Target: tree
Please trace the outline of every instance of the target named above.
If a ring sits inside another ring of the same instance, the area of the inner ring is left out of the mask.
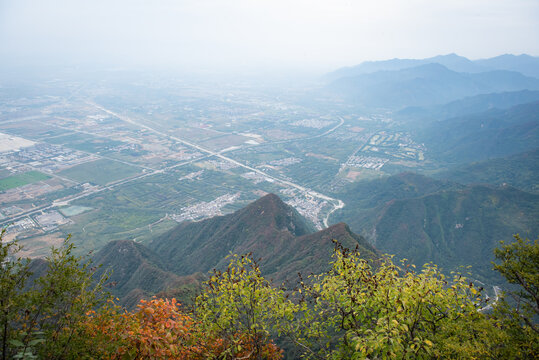
[[[101,289],[106,276],[96,280],[91,278],[94,271],[90,262],[72,254],[74,247],[68,237],[60,248],[52,248],[51,253],[45,260],[45,272],[31,280],[30,262],[18,256],[21,247],[16,241],[5,243],[1,241],[5,230],[0,233],[0,262],[2,269],[0,276],[0,315],[2,359],[13,358],[31,358],[35,356],[42,358],[62,358],[70,349],[75,333],[69,330],[84,317],[87,312],[103,303],[107,296]]]
[[[184,360],[215,359],[282,359],[282,351],[270,340],[273,312],[279,302],[278,297],[283,301],[282,292],[273,288],[261,276],[257,264],[249,257],[234,256],[226,272],[216,272],[207,283],[207,290],[196,299],[196,306],[193,314],[186,313],[175,300],[162,299],[142,300],[134,312],[128,312],[115,305],[112,300],[107,305],[88,313],[87,317],[76,326],[77,338],[79,342],[76,346],[77,350],[71,354],[73,358],[83,358],[91,353],[94,357],[114,359],[180,359]]]
[[[23,291],[26,281],[30,274],[28,268],[28,262],[14,256],[22,249],[16,242],[4,243],[2,239],[5,233],[5,229],[1,229],[0,238],[0,322],[1,356],[2,360],[8,359],[15,355],[15,349],[12,348],[22,344],[17,343],[17,333],[12,325],[20,314],[20,305],[24,300],[24,295]]]
[[[537,321],[539,314],[539,239],[532,242],[528,239],[522,240],[518,234],[514,236],[515,241],[510,244],[501,243],[499,248],[495,249],[495,257],[500,263],[494,263],[494,269],[507,279],[508,283],[516,285],[516,289],[508,292],[497,301],[493,315],[497,318],[504,330],[510,337],[509,341],[513,344],[513,351],[505,357],[525,358],[539,358],[539,328]]]
[[[492,304],[493,311],[484,312],[486,300],[480,290],[461,274],[453,274],[449,279],[431,263],[418,270],[404,261],[398,266],[389,255],[372,262],[363,259],[358,251],[346,249],[336,243],[330,271],[301,280],[299,287],[290,291],[275,287],[261,275],[260,267],[250,254],[242,256],[234,255],[225,271],[215,271],[206,284],[206,289],[196,300],[194,310],[188,314],[174,299],[142,300],[135,311],[128,312],[118,306],[101,288],[105,278],[92,279],[95,270],[88,261],[72,254],[74,248],[69,238],[43,262],[45,270],[37,276],[30,271],[36,265],[17,256],[21,248],[16,242],[0,243],[0,332],[1,358],[86,359],[100,358],[117,359],[282,359],[283,353],[273,340],[288,338],[307,359],[428,359],[441,358],[508,359],[537,358],[539,354],[539,338],[537,320],[539,313],[539,241],[522,240],[517,234],[515,242],[495,250],[496,258],[501,262],[494,267],[517,289],[507,293],[515,300],[511,303],[502,296]]]
[[[350,251],[337,245],[331,270],[327,273],[310,277],[299,290],[302,294],[300,307],[296,317],[297,325],[291,324],[288,332],[304,350],[306,358],[335,359],[384,359],[477,358],[488,355],[494,329],[493,323],[477,310],[481,305],[481,294],[464,276],[457,274],[450,281],[432,264],[425,265],[418,273],[410,265],[396,266],[390,257],[384,257],[376,265],[363,260],[357,251]]]
[[[220,358],[243,358],[247,359],[280,358],[281,354],[273,344],[273,340],[282,335],[290,339],[305,358],[320,359],[375,359],[494,358],[515,357],[520,353],[509,341],[511,337],[504,322],[492,315],[486,315],[479,311],[487,303],[481,291],[462,275],[456,273],[449,279],[432,264],[427,264],[419,271],[404,262],[399,267],[387,256],[374,263],[362,259],[360,253],[336,245],[331,269],[327,273],[309,276],[290,297],[281,289],[277,289],[261,276],[258,266],[249,256],[234,256],[226,271],[216,272],[207,283],[208,288],[198,299],[194,319],[200,321],[203,333],[212,338],[222,339]]]
[[[206,291],[196,299],[195,317],[200,320],[205,331],[213,337],[222,339],[224,347],[220,358],[231,359],[235,358],[250,359],[282,359],[282,352],[271,340],[272,332],[276,326],[278,319],[285,319],[292,320],[294,313],[294,305],[285,296],[283,290],[272,287],[270,283],[262,277],[258,265],[249,254],[242,256],[233,255],[226,271],[215,271],[206,284]]]
[[[539,314],[539,239],[532,242],[528,239],[522,240],[517,233],[514,237],[516,241],[508,245],[501,241],[501,248],[496,248],[494,252],[497,260],[502,262],[499,264],[494,263],[494,269],[507,279],[509,283],[519,285],[519,290],[510,293],[516,302],[515,312],[517,311],[521,320],[535,332],[539,334],[539,328],[534,320]]]
[[[135,312],[127,312],[117,306],[112,302],[98,310],[89,312],[87,317],[78,327],[80,341],[77,347],[77,351],[72,354],[74,358],[83,358],[89,354],[96,358],[121,359],[205,359],[221,352],[222,348],[222,340],[209,337],[192,317],[181,311],[175,299],[154,299],[148,301],[142,300]]]

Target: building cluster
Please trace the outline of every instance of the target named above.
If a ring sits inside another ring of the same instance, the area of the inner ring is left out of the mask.
[[[266,181],[272,183],[274,182],[274,180],[261,174],[257,172],[252,171],[250,172],[246,172],[240,176],[244,178],[250,180],[255,184],[262,183],[260,182]]]
[[[178,179],[179,181],[188,180],[193,180],[200,179],[200,176],[203,174],[204,170],[203,168],[202,170],[194,172],[192,172],[186,175],[181,177]]]
[[[321,129],[329,126],[333,124],[335,122],[333,121],[324,120],[316,119],[306,119],[302,120],[298,120],[290,124],[293,126],[312,128],[317,129]]]
[[[294,157],[290,157],[286,158],[277,160],[274,160],[268,163],[271,165],[276,166],[287,166],[299,163],[303,160],[302,159]]]
[[[4,153],[0,154],[0,166],[8,170],[13,173],[17,173],[32,170],[37,170],[49,173],[53,173],[69,167],[90,161],[97,160],[98,156],[81,152],[76,150],[69,149],[62,146],[44,143],[37,143],[36,145],[18,150],[18,151]]]
[[[235,163],[227,161],[219,160],[208,160],[207,163],[208,163],[216,168],[216,169],[224,171],[239,167],[239,165]]]
[[[301,196],[297,196],[286,201],[286,203],[294,208],[304,217],[309,220],[313,223],[317,229],[321,230],[323,227],[320,214],[322,210],[329,203],[324,200],[315,199],[311,197]]]
[[[25,232],[33,230],[37,228],[37,224],[29,217],[26,217],[22,219],[12,223],[9,227],[6,228],[6,233],[8,234]]]
[[[360,155],[354,155],[349,157],[345,163],[341,165],[341,170],[352,167],[355,168],[364,168],[376,170],[380,170],[389,160],[387,159],[375,157]]]
[[[47,232],[55,229],[59,226],[70,222],[72,221],[61,215],[58,211],[53,210],[51,211],[47,211],[35,216],[35,220],[40,226],[43,231]]]
[[[178,222],[189,221],[194,221],[201,220],[212,217],[222,215],[222,211],[221,211],[223,207],[236,201],[240,197],[240,193],[232,194],[228,193],[208,202],[201,202],[194,205],[182,208],[180,213],[171,215],[172,219]]]

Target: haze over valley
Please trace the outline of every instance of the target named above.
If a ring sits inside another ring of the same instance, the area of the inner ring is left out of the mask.
[[[176,75],[147,72],[112,71],[58,72],[35,80],[6,81],[1,89],[2,103],[0,119],[2,138],[0,193],[2,224],[7,226],[6,240],[20,239],[28,256],[41,256],[71,233],[80,251],[98,250],[114,239],[147,243],[185,221],[199,221],[233,212],[271,192],[293,207],[315,229],[320,230],[342,220],[383,250],[422,263],[428,261],[443,263],[456,252],[470,253],[466,246],[475,242],[491,241],[479,251],[487,269],[497,242],[518,232],[532,237],[537,230],[537,164],[539,97],[539,79],[514,71],[525,62],[528,74],[539,68],[539,59],[529,56],[503,56],[503,65],[479,65],[455,54],[420,61],[394,60],[338,70],[315,82],[277,85],[258,82],[195,80]],[[425,196],[441,197],[432,204],[439,210],[425,210],[404,220],[383,209],[394,201],[425,202]],[[436,244],[463,242],[437,255],[421,251],[403,254],[398,243],[418,241]],[[440,238],[425,227],[414,234],[396,230],[415,222],[426,225],[434,215]],[[455,63],[473,65],[474,73],[457,72],[444,66]],[[472,207],[486,201],[494,206],[487,218]],[[511,207],[521,207],[511,218],[501,205],[506,197]],[[401,176],[407,185],[384,186],[392,176]],[[493,229],[490,223],[503,214],[500,231],[488,232],[479,229]],[[469,184],[483,184],[485,200],[474,199],[479,188]],[[449,196],[458,196],[457,206],[439,202]],[[447,268],[468,263],[462,259],[447,261]],[[356,75],[361,67],[369,67],[366,75]],[[496,58],[479,64],[499,64]],[[424,174],[420,178],[399,173]],[[490,277],[488,268],[481,276]],[[518,168],[510,166],[520,160]]]
[[[320,0],[205,0],[107,1],[9,0],[0,2],[0,311],[0,359],[17,358],[70,359],[84,358],[251,359],[535,358],[539,355],[537,295],[539,208],[539,2],[531,0],[376,1]]]

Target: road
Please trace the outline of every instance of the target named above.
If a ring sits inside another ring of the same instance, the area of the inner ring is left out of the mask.
[[[107,190],[111,190],[116,187],[147,177],[162,173],[171,169],[193,163],[193,162],[202,160],[210,156],[206,155],[189,160],[166,168],[145,173],[126,179],[122,179],[104,186],[97,186],[87,191],[56,200],[50,205],[44,205],[18,214],[12,217],[7,218],[0,220],[0,226],[5,226],[29,216],[56,208],[61,206],[65,206],[76,200]]]
[[[132,125],[133,125],[182,144],[196,149],[211,156],[214,156],[243,168],[261,175],[274,181],[294,188],[315,198],[325,200],[331,203],[334,207],[326,217],[323,222],[326,227],[330,214],[344,206],[344,204],[341,200],[330,197],[287,180],[282,179],[272,175],[270,175],[260,170],[228,157],[219,152],[214,151],[180,138],[155,129],[147,125],[138,122],[128,117],[112,111],[92,102],[87,103],[106,113]],[[339,127],[344,123],[344,119],[340,118],[340,123],[331,129],[322,134],[315,136],[316,137],[324,136],[330,133]]]
[[[327,229],[328,225],[329,218],[331,215],[331,214],[345,206],[345,203],[341,200],[337,199],[338,203],[333,205],[335,206],[333,208],[330,212],[329,211],[323,220],[323,224]]]
[[[228,150],[226,149],[220,152],[221,153],[228,152],[244,148],[260,147],[265,146],[280,144],[289,143],[308,140],[319,138],[328,135],[336,130],[344,124],[344,119],[338,116],[339,120],[340,120],[338,124],[330,129],[321,134],[300,138],[295,138],[286,140],[276,141],[271,141],[262,143],[255,145],[233,148]]]
[[[45,205],[20,213],[15,216],[1,220],[0,225],[4,226],[22,219],[28,216],[53,209],[61,206],[65,206],[72,202],[106,190],[111,190],[118,186],[147,177],[151,176],[210,157],[214,156],[243,168],[261,175],[276,182],[296,189],[309,196],[329,202],[333,207],[326,215],[322,222],[327,228],[330,215],[337,210],[344,207],[344,202],[338,199],[333,198],[302,186],[296,183],[266,173],[258,169],[240,162],[224,155],[220,152],[217,152],[180,138],[155,129],[147,125],[138,122],[126,116],[118,114],[90,101],[89,104],[106,113],[132,125],[142,128],[148,131],[193,148],[207,155],[195,158],[163,169],[157,170],[145,167],[138,164],[128,163],[145,169],[147,172],[127,179],[123,179],[104,186],[97,186],[87,191],[54,201],[51,205]],[[339,124],[321,134],[310,137],[308,138],[316,138],[328,135],[343,125],[344,119],[340,118]],[[115,161],[124,162],[116,159],[106,157],[107,159]],[[293,141],[306,140],[307,138],[293,139]],[[87,133],[79,130],[74,131]]]
[[[493,302],[489,304],[484,307],[481,308],[477,311],[482,312],[489,311],[493,310],[493,306],[497,303],[499,299],[499,295],[500,295],[502,291],[500,287],[496,286],[493,286],[493,289],[495,296],[494,302]]]

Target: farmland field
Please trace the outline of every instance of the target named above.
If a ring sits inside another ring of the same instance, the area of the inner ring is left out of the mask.
[[[49,176],[40,172],[36,171],[30,171],[25,173],[15,175],[0,179],[0,191],[3,191],[40,181],[45,180],[50,178]]]
[[[99,185],[105,185],[111,182],[130,177],[140,172],[139,169],[129,165],[115,161],[106,159],[101,159],[95,161],[84,163],[62,171],[58,174],[80,182],[88,182]]]

